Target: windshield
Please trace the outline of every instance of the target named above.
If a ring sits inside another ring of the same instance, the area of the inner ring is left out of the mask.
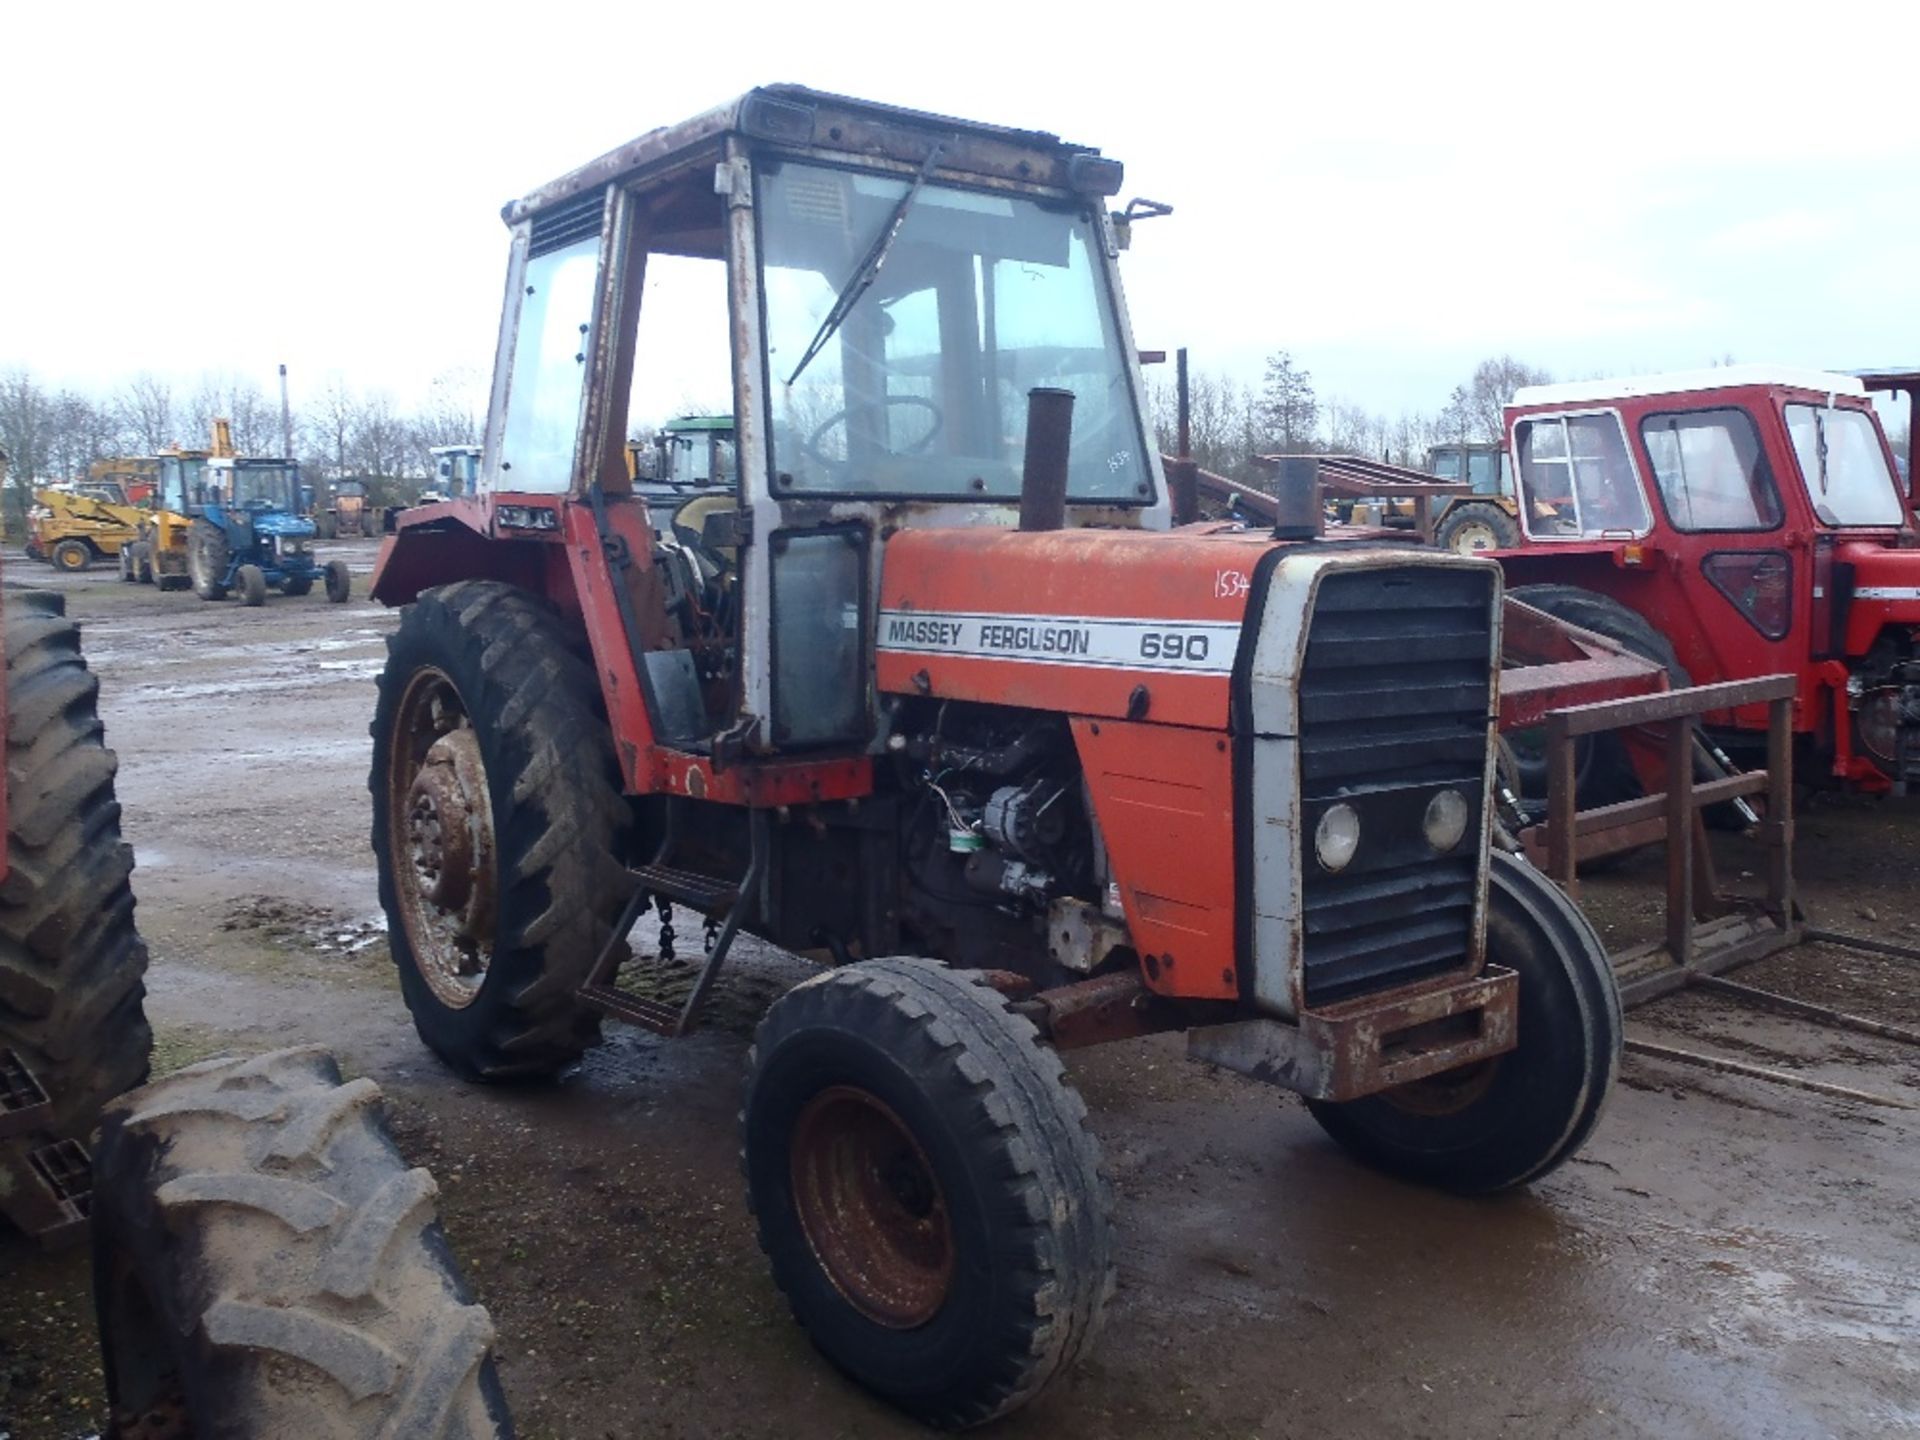
[[[927,184],[906,211],[879,272],[797,376],[795,371],[910,186],[908,181],[785,162],[760,172],[763,278],[776,483],[787,491],[1013,499],[1020,491],[1028,390],[1045,385],[1075,392],[1068,497],[1086,501],[1151,500],[1151,479],[1127,363],[1099,255],[1095,218],[1087,210]]]
[[[1784,410],[1796,455],[1816,517],[1831,526],[1898,526],[1904,522],[1904,506],[1888,468],[1877,425],[1867,412],[1789,403]]]
[[[232,472],[233,491],[229,503],[235,508],[264,511],[271,510],[291,512],[295,510],[294,498],[298,482],[297,466],[272,464],[256,465],[243,462],[235,466]]]

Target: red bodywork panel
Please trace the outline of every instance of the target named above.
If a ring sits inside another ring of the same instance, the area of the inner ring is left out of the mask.
[[[1268,535],[1206,523],[1167,533],[1085,529],[1033,533],[999,530],[918,530],[897,534],[885,545],[875,682],[882,693],[933,696],[1080,715],[1145,718],[1161,724],[1226,729],[1231,666],[1253,569],[1274,544]],[[961,656],[945,634],[922,626],[965,626]],[[1197,638],[1207,647],[1198,661],[1183,653]],[[1146,688],[1144,716],[1134,691]]]
[[[1914,543],[1911,530],[1836,530],[1819,522],[1809,501],[1780,406],[1790,403],[1827,404],[1828,395],[1791,386],[1758,384],[1674,394],[1507,407],[1508,449],[1519,476],[1516,422],[1539,415],[1618,412],[1653,525],[1646,536],[1601,542],[1528,539],[1516,550],[1497,552],[1511,586],[1544,583],[1574,585],[1611,596],[1648,619],[1673,644],[1677,659],[1697,685],[1788,672],[1801,677],[1793,724],[1836,755],[1835,772],[1872,788],[1884,788],[1887,779],[1863,757],[1851,756],[1846,717],[1846,661],[1863,657],[1884,628],[1920,626],[1920,552],[1900,547]],[[1752,532],[1680,530],[1666,512],[1641,428],[1648,417],[1714,409],[1742,409],[1752,420],[1783,511],[1780,525]],[[1784,633],[1773,639],[1710,579],[1703,566],[1723,552],[1769,553],[1787,560]],[[1830,615],[1831,587],[1824,572],[1829,558],[1856,566],[1855,586],[1895,591],[1894,599],[1855,594],[1836,638]],[[1765,733],[1767,706],[1707,717],[1713,725]],[[1872,409],[1861,397],[1841,395],[1842,408]]]
[[[1144,983],[1158,993],[1186,998],[1232,1000],[1239,996],[1236,961],[1234,828],[1231,806],[1222,807],[1220,796],[1234,794],[1231,755],[1222,732],[1075,717],[1072,730],[1105,842],[1111,855],[1132,937],[1141,955]]]

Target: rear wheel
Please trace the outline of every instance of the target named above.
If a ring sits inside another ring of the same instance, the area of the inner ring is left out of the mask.
[[[196,519],[190,531],[188,549],[189,575],[196,594],[205,601],[223,600],[229,591],[226,582],[232,556],[226,536],[218,526],[204,519]]]
[[[624,852],[632,820],[594,672],[561,622],[528,593],[497,582],[465,581],[428,591],[404,611],[380,679],[372,728],[373,842],[392,952],[406,1001],[422,1038],[452,1067],[475,1079],[545,1076],[568,1064],[598,1037],[598,1019],[574,995],[613,930],[629,892]]]
[[[81,656],[78,627],[65,616],[62,595],[18,590],[5,598],[9,872],[0,884],[0,1049],[13,1049],[40,1080],[53,1098],[52,1129],[59,1138],[84,1138],[105,1101],[145,1079],[152,1040],[142,1007],[147,952],[134,924],[131,850],[121,839],[114,781],[117,765],[97,713],[97,683]]]
[[[350,598],[351,590],[350,573],[344,561],[334,560],[327,563],[324,570],[324,577],[326,597],[330,603],[344,603]]]
[[[1486,502],[1468,502],[1451,507],[1435,531],[1435,542],[1438,547],[1464,554],[1515,548],[1521,543],[1518,521],[1498,505]]]
[[[1488,1193],[1523,1185],[1550,1172],[1581,1148],[1596,1124],[1617,1074],[1623,1041],[1623,1015],[1610,961],[1589,923],[1551,880],[1513,856],[1492,854],[1486,938],[1489,961],[1518,972],[1518,1048],[1500,1056],[1356,1101],[1341,1103],[1309,1101],[1307,1107],[1329,1135],[1362,1160],[1397,1176],[1465,1193]]]
[[[333,1060],[318,1050],[295,1050],[195,1066],[130,1096],[109,1114],[94,1160],[95,1301],[115,1436],[301,1437],[354,1440],[409,1436],[504,1440],[512,1429],[492,1359],[493,1324],[462,1283],[434,1214],[435,1184],[426,1170],[408,1168],[386,1132],[377,1086],[364,1078],[345,1085]]]
[[[239,567],[236,576],[238,589],[244,605],[251,608],[262,606],[266,600],[267,588],[264,572],[256,565],[245,564]]]
[[[1110,1195],[1082,1103],[1066,1082],[1059,1058],[983,979],[922,959],[886,959],[847,966],[804,983],[776,1002],[758,1028],[741,1120],[749,1199],[775,1280],[818,1349],[859,1382],[923,1421],[950,1428],[981,1424],[1025,1404],[1091,1345],[1113,1283]]]
[[[92,563],[94,552],[86,542],[75,539],[66,539],[57,543],[52,549],[50,559],[56,569],[68,572],[78,572],[87,569]]]

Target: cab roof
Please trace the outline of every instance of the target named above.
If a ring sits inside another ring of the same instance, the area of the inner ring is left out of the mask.
[[[1699,370],[1520,387],[1510,403],[1515,407],[1592,403],[1725,389],[1758,387],[1783,388],[1863,397],[1866,388],[1856,376],[1805,368],[1764,364],[1739,364]]]
[[[997,126],[846,97],[790,84],[762,86],[690,119],[650,131],[504,206],[501,217],[510,225],[612,183],[654,171],[673,171],[711,159],[729,134],[861,160],[920,165],[931,138],[947,142],[938,168],[1007,181],[1111,195],[1118,192],[1121,176],[1118,161],[1100,161],[1097,167],[1072,164],[1077,157],[1099,157],[1097,148],[1064,142],[1050,133]],[[1097,171],[1099,184],[1087,183]]]

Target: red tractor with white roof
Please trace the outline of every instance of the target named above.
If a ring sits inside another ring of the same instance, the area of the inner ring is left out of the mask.
[[[481,1081],[545,1077],[575,1062],[608,1015],[670,1035],[689,1030],[741,933],[832,963],[775,1002],[758,1028],[741,1119],[746,1187],[776,1279],[820,1350],[915,1416],[950,1427],[978,1423],[1022,1405],[1088,1349],[1112,1286],[1111,1190],[1056,1051],[1171,1028],[1203,1059],[1300,1092],[1334,1139],[1392,1173],[1475,1193],[1526,1183],[1574,1154],[1598,1118],[1622,1046],[1618,990],[1592,928],[1542,875],[1488,845],[1503,605],[1497,564],[1412,546],[1317,541],[1317,504],[1286,525],[1174,524],[1117,274],[1129,219],[1108,212],[1121,167],[1084,145],[779,86],[639,138],[511,204],[507,295],[477,494],[403,514],[371,587],[400,617],[372,717],[373,842],[400,986],[421,1037],[455,1070]],[[685,351],[651,309],[667,283],[711,296],[711,334],[727,336],[738,494],[642,494],[625,456],[638,376],[676,375]],[[665,998],[647,973],[692,977]]]
[[[1793,722],[1811,773],[1874,792],[1920,779],[1920,543],[1883,429],[1863,383],[1847,375],[1740,364],[1706,371],[1522,388],[1506,411],[1507,439],[1520,492],[1521,543],[1498,553],[1514,597],[1666,664],[1676,686],[1790,673],[1801,677]],[[1597,749],[1583,759],[1583,804],[1623,798],[1625,754]],[[1764,742],[1766,709],[1758,706],[1709,717],[1715,736],[1735,756]]]

